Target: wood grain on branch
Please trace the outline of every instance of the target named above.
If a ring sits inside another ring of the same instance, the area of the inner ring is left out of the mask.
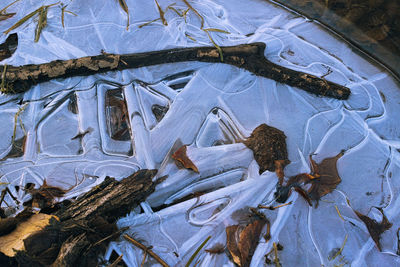
[[[0,73],[2,73],[2,92],[10,94],[24,92],[30,89],[30,87],[36,84],[58,78],[66,78],[76,76],[84,76],[111,71],[115,71],[161,64],[194,61],[229,64],[249,71],[258,76],[266,77],[291,86],[297,87],[315,95],[324,96],[339,99],[347,99],[350,94],[350,89],[346,87],[309,74],[289,69],[278,65],[266,59],[264,55],[265,43],[254,43],[227,47],[221,47],[224,59],[221,63],[219,52],[216,47],[203,47],[179,48],[159,51],[120,55],[116,54],[106,54],[84,57],[76,59],[64,60],[58,60],[47,63],[35,65],[13,66],[0,66]]]
[[[56,219],[51,219],[50,224],[41,230],[33,233],[23,240],[25,249],[18,251],[12,259],[0,253],[0,266],[58,266],[70,267],[81,266],[98,266],[98,255],[105,252],[108,243],[120,234],[115,223],[117,219],[127,214],[153,192],[157,183],[151,180],[158,171],[154,170],[139,170],[139,171],[120,181],[107,177],[103,182],[80,197],[75,201],[54,213]]]

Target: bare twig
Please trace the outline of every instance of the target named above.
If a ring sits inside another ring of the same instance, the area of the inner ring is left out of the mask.
[[[147,252],[145,251],[144,250],[143,260],[142,258],[141,267],[145,266],[144,265],[147,257]]]
[[[121,254],[114,262],[107,266],[110,267],[116,267],[121,260],[122,260],[123,256],[123,254]]]
[[[168,267],[170,266],[155,253],[150,249],[149,249],[144,245],[139,242],[130,236],[126,234],[125,233],[124,238],[136,246],[141,249],[146,253],[152,257],[159,263],[164,267]]]
[[[4,72],[4,93],[18,93],[27,91],[32,85],[58,78],[64,78],[76,76],[84,76],[111,71],[142,67],[161,64],[194,61],[216,63],[220,63],[220,51],[215,47],[194,47],[190,48],[178,48],[174,49],[142,53],[121,55],[117,54],[104,54],[63,61],[59,60],[37,65],[10,66],[4,71],[5,66],[0,66],[0,73]],[[241,45],[225,47],[220,47],[224,56],[224,63],[244,69],[257,75],[278,81],[304,90],[317,95],[339,99],[347,99],[350,94],[350,89],[346,87],[309,74],[289,69],[278,65],[268,60],[264,57],[265,43],[253,43]]]
[[[278,256],[278,248],[276,243],[274,241],[273,245],[274,251],[274,262],[276,267],[281,267],[281,266]]]
[[[292,204],[292,201],[291,201],[287,203],[286,203],[276,206],[275,207],[271,206],[258,205],[259,210],[260,209],[264,209],[275,210],[282,207],[287,206]]]

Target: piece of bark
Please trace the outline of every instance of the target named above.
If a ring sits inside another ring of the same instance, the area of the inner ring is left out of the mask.
[[[127,214],[153,192],[157,183],[152,180],[158,170],[141,170],[128,177],[120,181],[107,177],[102,183],[83,195],[71,204],[61,209],[54,213],[58,219],[51,220],[50,225],[46,227],[42,230],[30,236],[24,240],[25,250],[18,252],[14,259],[21,265],[42,266],[97,266],[98,255],[105,252],[106,247],[109,242],[119,235],[112,235],[118,231],[115,223],[118,218]],[[113,238],[108,238],[111,234]]]
[[[52,265],[52,266],[57,267],[64,267],[68,266],[72,262],[76,262],[84,249],[90,245],[90,241],[87,238],[85,233],[83,233],[75,237],[72,236],[67,239],[62,245],[58,255],[57,258]]]
[[[18,93],[27,91],[32,85],[58,78],[64,78],[76,76],[84,76],[111,71],[142,67],[161,64],[194,61],[229,64],[249,71],[258,76],[266,77],[291,86],[297,87],[313,94],[340,99],[347,99],[350,94],[350,89],[346,87],[309,74],[289,69],[278,65],[268,60],[264,57],[264,52],[266,45],[262,43],[247,44],[227,47],[221,47],[224,58],[223,62],[220,61],[219,50],[215,47],[204,47],[182,48],[133,54],[117,55],[119,54],[105,54],[68,60],[58,60],[43,64],[35,65],[13,66],[0,66],[0,73],[3,73],[5,67],[4,83],[5,87],[1,89],[5,93]]]
[[[106,178],[104,182],[81,197],[77,201],[73,203],[64,210],[58,211],[55,215],[59,217],[62,222],[68,219],[80,220],[92,217],[103,217],[108,221],[114,221],[118,218],[127,214],[150,194],[154,191],[155,185],[151,180],[157,172],[157,170],[139,170],[139,171],[119,182],[112,178]]]

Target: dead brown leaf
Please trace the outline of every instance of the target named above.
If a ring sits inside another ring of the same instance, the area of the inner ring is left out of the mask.
[[[49,207],[51,207],[54,203],[54,198],[65,196],[63,195],[69,190],[65,190],[58,187],[48,185],[45,179],[42,186],[38,189],[27,189],[27,193],[28,192],[31,194],[32,198],[32,206],[35,207],[42,209]]]
[[[278,177],[281,185],[283,181],[284,174],[283,170],[286,165],[290,163],[288,156],[286,144],[286,137],[283,131],[265,124],[262,124],[255,128],[250,136],[247,140],[243,141],[244,144],[253,151],[254,157],[258,164],[260,168],[260,174],[267,170],[272,171],[276,171]]]
[[[312,171],[311,176],[314,178],[309,181],[312,185],[308,192],[312,200],[319,200],[323,196],[333,191],[341,181],[341,179],[338,173],[337,166],[337,160],[345,153],[341,152],[334,157],[324,159],[321,163],[317,164],[310,156]]]
[[[392,223],[389,222],[389,221],[383,212],[382,208],[378,208],[382,215],[382,221],[379,223],[375,220],[368,217],[368,216],[364,215],[359,212],[355,210],[354,211],[359,218],[363,221],[366,226],[371,237],[375,243],[380,252],[381,251],[380,238],[381,234],[392,227]]]
[[[238,266],[242,267],[246,267],[250,265],[251,259],[259,241],[261,232],[264,226],[268,221],[266,218],[262,218],[254,215],[254,219],[249,224],[245,225],[233,225],[226,228],[227,240],[227,248],[233,260]]]
[[[290,177],[288,181],[285,186],[279,186],[275,196],[278,202],[285,202],[290,195],[293,189],[298,193],[311,205],[311,200],[315,200],[317,201],[323,196],[333,191],[341,181],[337,168],[337,160],[345,153],[341,152],[334,157],[324,159],[321,163],[316,163],[310,155],[311,174],[303,173]],[[308,185],[306,184],[311,184],[311,186],[306,192],[303,186]]]
[[[187,152],[187,146],[185,145],[180,148],[174,153],[172,154],[172,158],[176,161],[177,165],[181,164],[184,168],[193,170],[194,172],[199,173],[199,171],[195,164],[193,163],[187,155],[186,150]]]

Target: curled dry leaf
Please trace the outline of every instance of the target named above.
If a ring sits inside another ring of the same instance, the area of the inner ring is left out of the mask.
[[[375,220],[368,217],[368,216],[364,215],[359,212],[355,210],[354,211],[359,218],[363,221],[366,226],[371,237],[375,243],[380,252],[381,251],[380,238],[381,234],[392,227],[392,223],[389,222],[389,221],[383,212],[382,208],[378,208],[382,215],[382,221],[379,223]]]
[[[243,141],[244,144],[253,151],[254,157],[258,164],[260,168],[260,174],[267,170],[276,172],[280,182],[282,185],[284,174],[283,169],[289,163],[286,142],[286,137],[283,131],[267,125],[268,124],[262,124],[255,128],[250,136],[247,140]]]
[[[252,220],[249,224],[245,225],[233,225],[226,228],[227,240],[227,248],[233,260],[238,266],[243,267],[249,266],[254,252],[258,244],[260,237],[261,232],[263,228],[268,221],[267,219],[258,216],[254,216]]]
[[[193,163],[187,155],[187,146],[185,145],[180,148],[174,153],[173,152],[172,157],[176,162],[179,167],[179,164],[183,166],[184,168],[193,170],[194,172],[199,173],[199,171],[195,164]]]

